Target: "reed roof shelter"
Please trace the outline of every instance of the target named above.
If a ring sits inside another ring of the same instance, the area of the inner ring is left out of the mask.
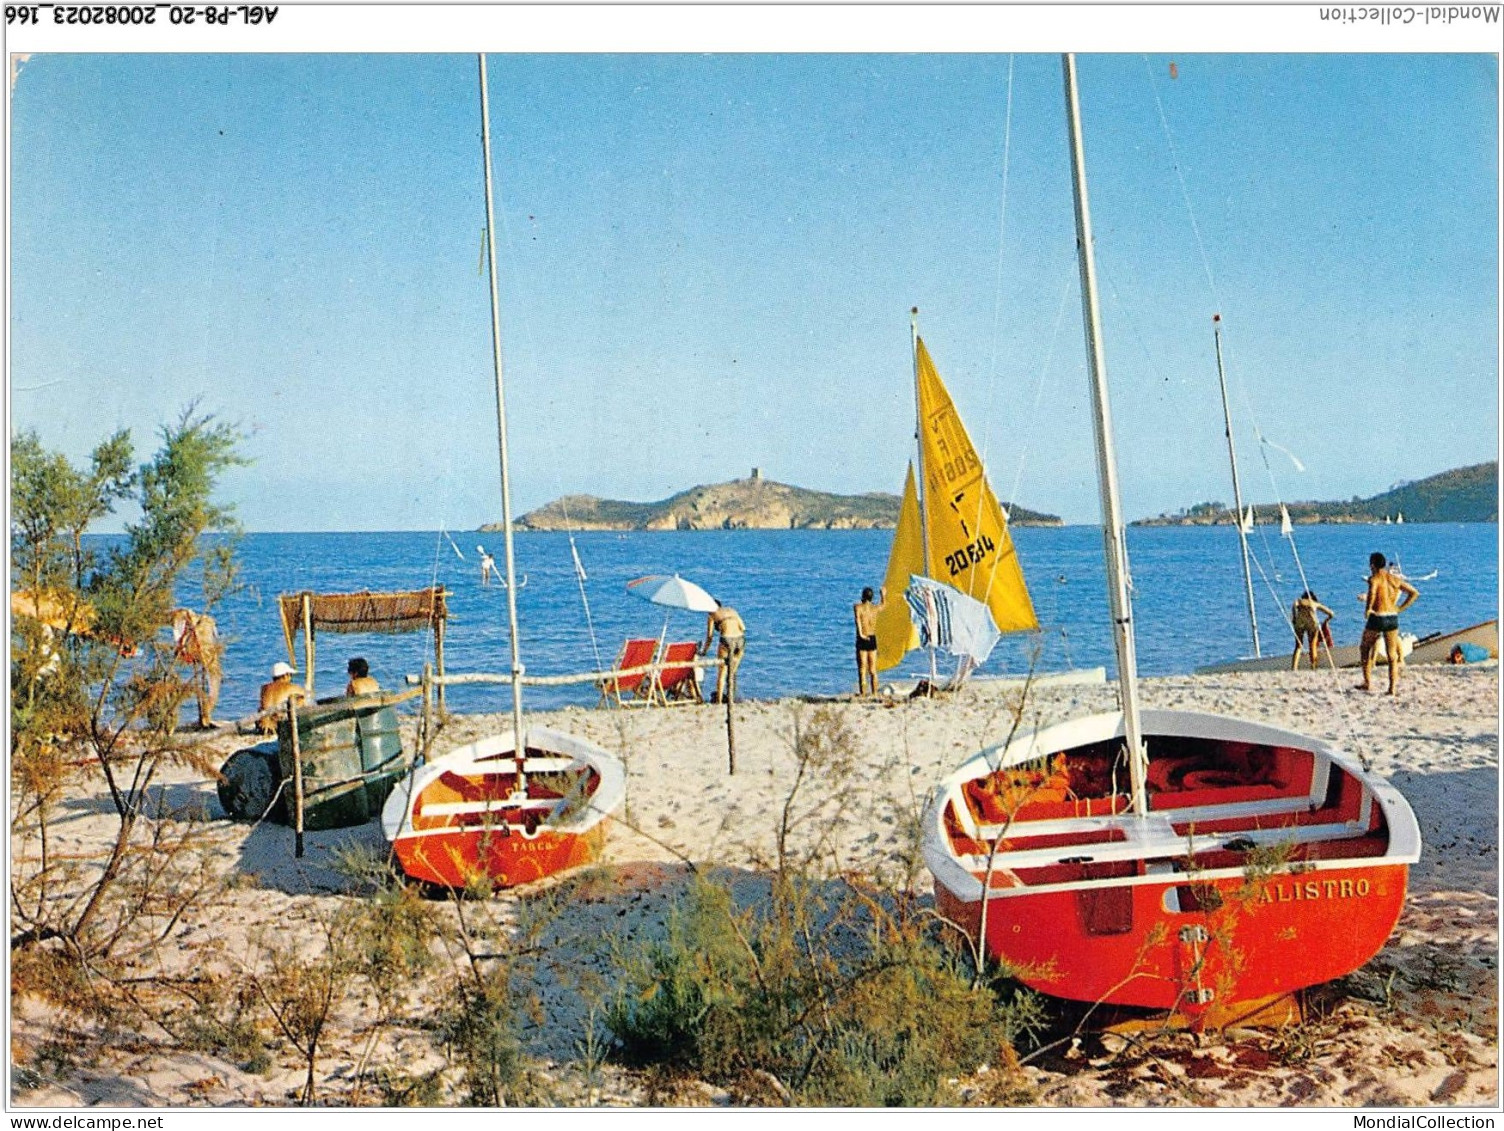
[[[336,594],[319,594],[308,591],[279,595],[279,611],[290,662],[296,667],[295,643],[300,632],[303,638],[305,663],[305,687],[311,700],[314,696],[314,673],[317,632],[393,634],[433,630],[435,672],[442,678],[444,672],[444,645],[447,616],[446,591],[441,585],[410,591],[378,593],[368,591]],[[439,684],[440,706],[443,710],[444,684]]]

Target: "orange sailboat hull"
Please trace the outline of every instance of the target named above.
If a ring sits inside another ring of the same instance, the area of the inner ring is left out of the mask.
[[[1301,875],[1278,875],[1249,885],[1240,877],[1212,882],[1222,901],[1215,910],[1171,911],[1183,881],[991,898],[987,906],[986,951],[1032,988],[1061,998],[1169,1010],[1192,1014],[1212,1003],[1252,1002],[1342,977],[1370,961],[1390,936],[1402,910],[1407,884],[1406,866],[1330,869]],[[936,893],[937,910],[976,937],[981,903],[965,903],[941,888]]]
[[[530,883],[597,861],[602,851],[611,814],[624,802],[625,772],[621,762],[599,747],[569,735],[537,727],[529,729],[521,778],[510,737],[497,736],[479,741],[419,767],[393,791],[383,811],[383,830],[404,873],[413,880],[462,890],[481,880],[501,888]]]
[[[399,839],[394,845],[395,856],[406,875],[415,880],[461,890],[482,875],[497,886],[508,887],[532,882],[597,861],[605,842],[606,821],[583,834],[563,834],[541,831],[531,837],[501,822],[490,828],[456,829],[440,837]]]
[[[925,814],[923,853],[935,880],[936,909],[1025,984],[1051,995],[1080,1001],[1170,1010],[1192,1018],[1228,1011],[1347,975],[1381,950],[1403,911],[1409,865],[1420,857],[1420,834],[1412,809],[1394,788],[1325,743],[1261,724],[1186,712],[1146,711],[1143,717],[1149,756],[1146,813],[1135,813],[1123,792],[1121,716],[1093,716],[1018,737],[1004,749],[983,751],[939,785]]]

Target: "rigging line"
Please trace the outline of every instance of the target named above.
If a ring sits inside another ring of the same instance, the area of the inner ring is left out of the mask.
[[[1289,611],[1285,606],[1283,599],[1278,592],[1264,569],[1263,563],[1259,559],[1257,554],[1250,555],[1250,559],[1257,569],[1261,578],[1268,589],[1284,621],[1293,633],[1293,623]]]
[[[1304,466],[1294,453],[1264,436],[1245,383],[1241,379],[1234,342],[1224,333],[1223,340],[1228,371],[1245,407],[1258,444],[1259,455],[1276,502],[1282,509],[1286,508],[1286,502],[1268,455],[1268,449],[1272,447],[1286,455],[1299,470],[1304,471]],[[1293,530],[1287,538],[1303,591],[1310,590],[1310,585],[1298,551],[1298,547]]]
[[[1147,55],[1143,55],[1145,67],[1164,134],[1172,155],[1172,162],[1183,196],[1212,297],[1220,310],[1221,304],[1213,274],[1196,218],[1173,138]],[[1278,502],[1284,504],[1275,476],[1268,460],[1266,446],[1273,444],[1263,434],[1244,384],[1239,377],[1236,382],[1258,440],[1261,458]],[[1357,740],[1352,713],[1343,699],[1339,697],[1337,714],[1349,738]],[[1369,770],[1369,760],[1362,745],[1353,740],[1351,748],[1356,752],[1365,771]],[[1305,589],[1309,589],[1292,534],[1289,540]],[[1293,634],[1293,625],[1281,599],[1278,606],[1282,616],[1290,626]],[[1269,581],[1255,554],[1253,559],[1268,586]],[[1331,674],[1333,679],[1348,678],[1333,670]],[[1301,463],[1290,453],[1281,447],[1298,467]],[[1227,353],[1231,360],[1232,351]]]
[[[586,575],[579,555],[574,536],[575,532],[568,508],[567,495],[561,492],[560,499],[567,529],[574,571],[581,598],[597,671],[604,670],[585,585]]]
[[[1285,597],[1275,588],[1279,578],[1277,567],[1275,563],[1275,554],[1269,543],[1266,529],[1260,529],[1258,532],[1263,551],[1270,565],[1270,569],[1274,572],[1274,581],[1265,579],[1272,596],[1280,608],[1284,609]],[[1253,561],[1258,562],[1258,556],[1255,552],[1251,557]],[[1285,619],[1293,624],[1287,613]],[[1261,565],[1260,570],[1262,575],[1263,570]]]
[[[441,556],[443,545],[443,540],[447,535],[445,524],[441,519],[440,536],[436,541],[433,569],[431,578],[430,589],[437,588]],[[425,657],[432,652],[434,643],[434,618],[430,616],[424,634],[424,653]]]
[[[1068,270],[1066,274],[1051,336],[1043,363],[1036,381],[1024,443],[1021,448],[1018,465],[1008,497],[1009,507],[1015,505],[1022,483],[1024,469],[1046,378],[1051,368],[1060,330],[1070,297],[1075,274],[1073,270]]]
[[[1213,302],[1219,310],[1222,304],[1204,241],[1202,237],[1176,145],[1148,56],[1143,55],[1146,74],[1174,169]],[[1247,390],[1233,361],[1233,350],[1228,348],[1228,369],[1232,374],[1258,441],[1262,460],[1274,491],[1277,502],[1283,506],[1285,501],[1281,496],[1267,457],[1265,446],[1271,443],[1264,435]],[[1289,539],[1292,553],[1304,588],[1309,588],[1292,533]]]
[[[1074,281],[1077,276],[1075,271],[1067,269],[1065,279],[1050,340],[1036,382],[1023,443],[1020,446],[1019,461],[1006,505],[1008,517],[1005,523],[1005,532],[1012,526],[1011,514],[1021,488],[1025,466],[1029,453],[1046,378],[1052,366],[1056,346]],[[994,554],[992,560],[984,593],[990,593],[1002,556]],[[978,516],[980,516],[980,497],[978,503]],[[984,456],[983,463],[985,469],[987,462]]]
[[[597,671],[603,668],[592,617],[580,572],[572,520],[569,515],[563,483],[555,463],[554,475],[564,513],[572,555],[572,561],[580,591]],[[520,258],[507,217],[507,209],[503,206],[499,211],[499,223],[508,253],[507,272],[518,295],[525,294],[518,266]],[[516,324],[524,352],[537,357],[525,305],[520,303],[516,307],[520,311]],[[497,197],[502,194],[497,186]]]
[[[996,393],[998,356],[1000,347],[1001,320],[1003,303],[1002,293],[1006,245],[1005,241],[1011,144],[1014,56],[1010,53],[1009,57],[1006,93],[1002,164],[1001,191],[998,227],[998,239],[994,288],[994,306],[988,374],[989,382],[988,403],[984,426],[982,461],[985,467],[990,447],[990,436]],[[980,517],[980,498],[977,511]]]
[[[1177,148],[1149,58],[1146,54],[1142,56],[1149,85],[1184,203],[1213,302],[1219,310],[1222,304],[1204,241],[1202,237]],[[1236,366],[1232,364],[1233,352],[1228,342],[1228,369],[1232,374],[1259,443],[1260,454],[1278,503],[1283,506],[1285,501],[1281,496],[1267,457],[1266,445],[1273,443],[1264,436],[1245,384],[1241,380]],[[1292,533],[1288,538],[1303,588],[1309,588]],[[1266,553],[1270,553],[1266,541]]]
[[[988,379],[987,409],[985,414],[981,462],[985,481],[986,469],[989,465],[990,439],[996,403],[998,354],[1000,349],[1004,265],[1005,261],[1007,202],[1011,153],[1011,133],[1013,94],[1014,56],[1010,52],[1006,88],[1000,205],[999,210],[997,254],[994,287],[994,306]],[[1001,557],[995,554],[986,584],[982,591],[983,598],[990,592]],[[980,529],[984,495],[984,491],[978,491],[973,526]],[[975,576],[968,588],[968,595],[975,597]],[[1004,531],[1009,523],[1005,518]]]
[[[1222,304],[1204,241],[1202,237],[1179,154],[1149,58],[1146,54],[1142,56],[1148,81],[1177,180],[1213,302],[1220,311]],[[1266,445],[1271,443],[1264,435],[1247,390],[1233,361],[1232,343],[1227,343],[1228,371],[1232,374],[1259,443],[1260,454],[1278,503],[1283,506],[1285,501],[1281,496],[1267,457]],[[1309,589],[1292,532],[1289,537],[1290,547],[1304,589]],[[1276,597],[1283,611],[1283,599]],[[1266,553],[1270,553],[1266,541]]]
[[[1149,59],[1146,53],[1142,56],[1149,84],[1156,106],[1160,123],[1171,155],[1171,162],[1179,184],[1210,292],[1217,309],[1221,308],[1220,298],[1210,262],[1200,231],[1177,149]]]

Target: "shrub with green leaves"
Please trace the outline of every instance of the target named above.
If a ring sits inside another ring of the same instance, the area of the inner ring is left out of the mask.
[[[606,1019],[621,1058],[629,1063],[665,1065],[753,1093],[771,1078],[781,1102],[830,1106],[924,1106],[941,1101],[944,1079],[995,1062],[1010,1040],[1023,1036],[1014,1012],[989,985],[973,990],[970,975],[918,922],[888,915],[880,902],[838,885],[783,879],[751,907],[738,907],[727,886],[701,879],[669,918],[667,938],[631,949],[623,961],[623,986]]]

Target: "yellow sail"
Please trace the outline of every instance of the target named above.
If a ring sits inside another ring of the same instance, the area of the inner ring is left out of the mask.
[[[879,670],[886,670],[899,664],[906,652],[918,646],[918,632],[911,620],[905,596],[911,574],[925,574],[922,534],[915,477],[912,462],[908,469],[897,527],[884,580],[885,598],[878,615],[877,626],[878,649],[877,664]]]
[[[930,569],[928,575],[990,606],[997,628],[1004,633],[1038,628],[1038,623],[1003,513],[986,479],[984,469],[952,401],[921,339],[917,339],[917,376],[922,466],[925,481],[925,503]]]

